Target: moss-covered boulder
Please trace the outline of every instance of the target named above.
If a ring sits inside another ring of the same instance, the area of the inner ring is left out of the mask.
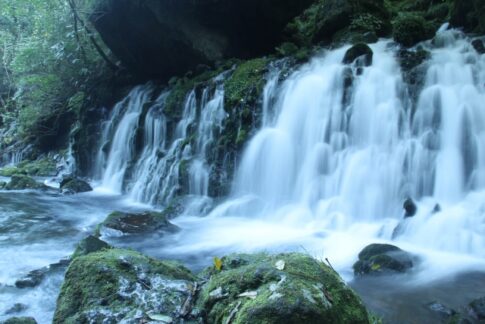
[[[67,271],[58,301],[53,323],[57,324],[64,323],[117,323],[122,322],[133,323],[143,323],[151,320],[162,319],[170,323],[175,319],[181,317],[184,303],[193,296],[195,277],[185,268],[176,262],[158,261],[131,250],[110,249],[78,257],[74,259]]]
[[[93,190],[93,188],[85,181],[80,179],[74,178],[64,178],[60,184],[60,189],[63,194],[74,194],[78,193],[89,192]]]
[[[344,64],[350,64],[357,60],[359,58],[361,58],[362,65],[366,66],[370,66],[372,64],[373,58],[373,53],[372,49],[366,44],[364,43],[360,43],[353,46],[349,49],[347,51],[344,56],[343,61]]]
[[[14,317],[10,318],[5,321],[1,322],[3,324],[37,324],[37,321],[32,317]]]
[[[416,259],[410,254],[395,246],[387,244],[371,244],[363,249],[358,256],[359,260],[353,265],[355,275],[365,275],[369,274],[376,275],[380,274],[401,273],[405,272],[413,267]]]
[[[28,176],[22,175],[13,175],[10,181],[5,187],[6,190],[15,190],[36,189],[45,189],[46,187],[45,185],[38,182],[32,178]]]
[[[121,234],[138,235],[156,232],[157,231],[174,233],[179,230],[178,227],[169,222],[166,213],[153,212],[149,211],[141,213],[128,213],[116,211],[110,214],[102,223],[98,225],[94,235],[98,237],[104,234],[111,234],[116,233]]]
[[[251,255],[233,255],[223,258],[216,268],[206,270],[205,275],[211,275],[209,280],[201,289],[198,300],[197,307],[203,312],[206,323],[232,323],[237,324],[248,323],[286,323],[291,324],[310,323],[369,323],[368,316],[366,310],[358,297],[354,293],[331,268],[304,254],[293,253],[274,255],[261,254]]]
[[[362,36],[369,33],[374,35],[375,40],[377,36],[386,36],[390,31],[390,15],[383,0],[318,0],[310,7],[287,26],[287,32],[289,39],[301,45],[308,45],[331,41],[344,42],[363,41]]]
[[[73,259],[77,257],[104,250],[107,249],[111,249],[112,247],[107,243],[92,235],[91,235],[79,242],[71,258]]]
[[[417,14],[405,13],[400,15],[395,19],[393,21],[393,36],[395,40],[403,46],[410,47],[416,44],[421,41],[429,39],[433,37],[434,33],[433,27],[425,20],[423,16]]]
[[[7,177],[20,174],[22,175],[37,176],[45,177],[50,176],[56,176],[57,172],[57,168],[56,163],[52,158],[48,157],[33,161],[21,161],[18,165],[14,166],[9,166],[0,168],[0,176],[5,176]]]

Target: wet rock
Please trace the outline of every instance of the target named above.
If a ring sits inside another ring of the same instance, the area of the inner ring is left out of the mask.
[[[417,212],[417,207],[413,200],[410,198],[409,198],[405,200],[403,204],[403,208],[405,212],[405,213],[404,217],[407,218],[415,216]]]
[[[7,183],[3,181],[0,181],[0,190],[5,188],[6,187]]]
[[[11,180],[5,187],[6,190],[15,190],[36,189],[44,189],[47,187],[46,186],[40,183],[39,183],[32,178],[28,176],[22,175],[12,175]]]
[[[113,212],[98,226],[95,232],[95,236],[100,237],[105,231],[116,231],[122,234],[132,234],[130,235],[144,234],[157,231],[168,232],[172,233],[178,231],[178,227],[169,222],[165,213],[152,212],[136,213]]]
[[[422,41],[432,38],[434,34],[434,31],[427,21],[423,17],[419,15],[412,14],[406,13],[398,16],[393,22],[393,36],[395,41],[406,47],[410,47]]]
[[[441,303],[435,301],[426,305],[427,308],[431,311],[440,315],[440,316],[444,318],[448,318],[453,316],[458,313],[456,311]]]
[[[440,205],[441,204],[436,204],[433,209],[432,212],[432,214],[434,214],[438,213],[442,211],[442,209]]]
[[[96,252],[103,250],[112,248],[109,244],[105,242],[94,236],[91,235],[79,242],[72,256],[72,259],[81,256]]]
[[[259,254],[251,255],[239,254],[222,258],[222,266],[220,271],[213,267],[205,270],[204,275],[209,278],[208,282],[202,286],[197,303],[197,307],[204,316],[205,323],[265,323],[269,324],[286,323],[369,323],[366,310],[360,300],[356,295],[331,268],[304,254],[292,253],[275,255]]]
[[[395,273],[403,273],[412,268],[414,264],[414,258],[407,252],[395,246],[387,244],[371,244],[365,248],[360,252],[358,257],[359,259],[353,266],[355,275],[361,275],[374,274],[372,275]]]
[[[180,318],[180,311],[185,303],[193,294],[195,277],[184,267],[176,262],[160,261],[144,256],[137,252],[129,250],[109,249],[79,257],[73,260],[67,271],[63,285],[58,300],[53,323],[57,324],[64,323],[139,323],[148,322],[152,319],[175,319]]]
[[[480,54],[485,54],[485,46],[483,41],[479,39],[476,39],[472,41],[472,45],[476,51]]]
[[[74,178],[70,178],[70,177],[62,180],[60,184],[60,189],[63,194],[74,194],[78,193],[89,192],[93,190],[92,188],[87,182],[80,179]]]
[[[36,320],[32,317],[12,317],[3,322],[0,323],[4,324],[37,324]]]
[[[20,289],[37,287],[42,283],[46,276],[59,270],[65,269],[68,265],[70,261],[66,259],[42,268],[31,271],[25,276],[15,282],[15,286]]]
[[[359,58],[363,58],[362,59],[361,61],[364,66],[369,66],[372,64],[373,58],[373,53],[371,49],[368,45],[363,43],[359,43],[351,47],[345,54],[343,61],[344,64],[350,64],[352,63]]]
[[[28,306],[24,304],[18,303],[16,303],[9,309],[4,313],[7,315],[9,315],[19,313],[24,311],[28,309]]]
[[[469,304],[469,309],[471,314],[475,319],[480,320],[480,321],[485,320],[485,297],[481,297],[473,301]]]

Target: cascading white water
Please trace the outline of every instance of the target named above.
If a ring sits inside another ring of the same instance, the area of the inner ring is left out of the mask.
[[[341,63],[348,47],[327,52],[296,72],[279,87],[269,83],[265,90],[263,127],[249,143],[241,161],[230,198],[213,210],[207,218],[200,220],[187,216],[179,219],[179,225],[187,228],[187,241],[177,248],[171,247],[172,253],[196,252],[218,249],[252,250],[276,246],[301,245],[317,254],[324,252],[340,270],[346,271],[364,245],[378,241],[391,241],[411,251],[426,255],[431,259],[450,260],[449,269],[463,265],[463,259],[443,258],[439,253],[483,259],[485,255],[485,185],[484,181],[485,97],[485,56],[477,53],[462,33],[443,27],[432,42],[422,44],[431,54],[423,87],[416,102],[410,98],[397,58],[398,47],[389,40],[370,45],[374,53],[372,65],[363,69],[355,64],[349,67]],[[419,204],[416,217],[403,220],[402,203],[409,196]],[[353,81],[347,89],[350,67]],[[432,211],[438,203],[441,208]]]
[[[139,119],[145,104],[148,100],[152,90],[148,87],[136,87],[122,102],[118,103],[114,109],[110,120],[103,130],[103,146],[108,144],[107,139],[112,138],[112,143],[110,143],[110,150],[107,156],[106,165],[102,165],[105,159],[103,153],[104,147],[102,147],[98,156],[97,164],[100,165],[99,169],[104,168],[102,182],[102,186],[116,192],[121,193],[123,186],[123,182],[126,171],[134,156],[135,137],[138,126]],[[123,114],[117,125],[116,122],[122,113]],[[114,130],[114,135],[110,136],[111,135]]]
[[[209,149],[220,132],[222,123],[226,116],[223,105],[224,93],[223,87],[224,73],[214,79],[202,92],[201,97],[197,98],[196,90],[192,90],[186,97],[181,118],[170,133],[164,109],[169,92],[164,92],[147,108],[143,108],[147,103],[151,90],[150,86],[135,88],[123,101],[116,105],[109,119],[104,125],[101,143],[97,158],[95,174],[102,174],[102,185],[116,192],[127,191],[130,197],[136,201],[155,204],[162,204],[170,201],[180,190],[181,172],[186,173],[188,190],[186,194],[208,198],[210,166],[206,162]],[[139,127],[143,127],[143,151],[137,156],[133,146]],[[127,179],[126,171],[130,164],[134,165],[132,175]],[[143,109],[147,109],[145,119],[141,120]],[[110,147],[110,151],[106,155],[106,147]]]

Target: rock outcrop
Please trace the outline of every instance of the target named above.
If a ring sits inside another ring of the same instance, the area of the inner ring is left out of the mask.
[[[315,0],[304,0],[300,1],[286,0],[182,0],[175,1],[167,0],[133,1],[129,0],[97,0],[91,10],[90,19],[106,43],[118,58],[134,73],[148,79],[152,78],[167,79],[175,75],[180,75],[202,64],[211,64],[225,58],[237,57],[244,58],[259,56],[272,51],[281,42],[284,28],[288,22],[311,4]]]

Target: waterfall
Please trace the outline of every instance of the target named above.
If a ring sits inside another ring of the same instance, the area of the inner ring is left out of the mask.
[[[186,96],[181,119],[174,121],[165,115],[164,106],[168,92],[163,92],[144,116],[141,109],[151,91],[141,88],[135,89],[126,99],[116,106],[104,130],[98,165],[103,165],[103,184],[127,192],[134,200],[163,205],[182,194],[191,197],[179,222],[189,240],[177,242],[178,248],[171,244],[171,252],[180,253],[227,247],[265,248],[274,244],[308,244],[329,250],[336,266],[347,265],[365,244],[377,241],[391,241],[416,251],[429,250],[485,258],[485,108],[485,56],[477,53],[468,38],[458,31],[442,27],[434,39],[420,44],[431,56],[422,64],[423,78],[414,96],[399,63],[399,46],[388,39],[371,45],[374,60],[370,66],[363,66],[360,59],[351,64],[342,64],[343,58],[350,46],[324,52],[287,76],[274,66],[270,66],[261,101],[261,127],[246,145],[238,165],[229,197],[209,212],[208,195],[213,168],[208,157],[215,142],[225,131],[222,126],[227,116],[224,106],[223,75],[202,89],[190,91]],[[403,202],[411,197],[419,207],[415,217],[404,219]],[[143,151],[137,155],[133,152],[133,139],[141,123],[143,131]],[[131,178],[124,173],[131,164],[133,170]]]
[[[109,118],[103,125],[102,138],[97,157],[96,172],[102,179],[102,186],[107,187],[116,192],[124,191],[136,201],[160,205],[168,203],[183,190],[181,182],[186,182],[187,190],[184,194],[208,198],[210,167],[207,162],[209,152],[221,130],[222,124],[227,115],[223,107],[224,91],[223,87],[224,73],[211,81],[202,91],[200,96],[193,90],[188,93],[185,99],[182,116],[173,127],[169,126],[175,121],[165,115],[165,101],[171,92],[164,91],[154,102],[150,102],[149,97],[153,90],[150,86],[136,88],[122,101],[115,106]],[[142,152],[138,155],[134,147],[140,130],[142,130]],[[132,175],[127,175],[127,168],[132,169]]]

